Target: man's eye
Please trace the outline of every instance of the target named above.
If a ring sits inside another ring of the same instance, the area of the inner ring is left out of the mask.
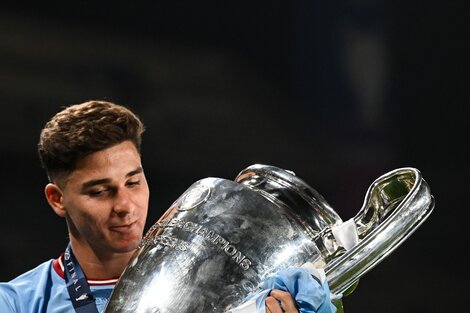
[[[95,190],[88,192],[89,196],[94,197],[98,197],[104,195],[107,190],[105,189],[101,189],[103,190]]]
[[[140,181],[131,181],[127,182],[127,185],[132,187],[133,186],[139,185],[140,183]]]

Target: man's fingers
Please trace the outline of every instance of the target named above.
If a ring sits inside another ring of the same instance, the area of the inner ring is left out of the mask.
[[[265,300],[266,308],[266,312],[269,313],[281,313],[286,312],[281,307],[278,301],[274,297],[270,296],[267,296]]]
[[[282,310],[287,313],[298,313],[297,307],[295,302],[290,293],[288,292],[275,289],[271,291],[270,296],[274,298],[280,307],[282,313]]]

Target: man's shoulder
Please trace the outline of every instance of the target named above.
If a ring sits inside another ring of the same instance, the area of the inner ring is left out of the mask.
[[[36,294],[44,292],[46,289],[51,287],[52,283],[52,268],[53,260],[49,260],[7,282],[0,283],[0,307],[5,308],[10,308],[10,312],[15,312],[24,305],[21,302],[33,300]]]
[[[34,268],[18,276],[7,282],[0,283],[0,287],[11,285],[12,286],[23,286],[28,283],[37,282],[41,278],[50,275],[54,259],[51,259],[40,264]]]

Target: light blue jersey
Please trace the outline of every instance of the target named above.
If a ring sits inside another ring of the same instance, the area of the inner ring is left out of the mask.
[[[75,313],[66,285],[64,278],[63,255],[59,258],[54,260],[50,260],[6,283],[0,283],[0,312],[5,313],[15,312],[16,313]],[[91,291],[96,300],[96,304],[99,312],[103,311],[114,287],[117,282],[117,278],[106,280],[88,280]]]

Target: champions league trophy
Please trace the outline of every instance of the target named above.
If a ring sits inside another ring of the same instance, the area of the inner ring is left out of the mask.
[[[399,168],[383,175],[374,181],[367,191],[363,205],[355,217],[343,223],[340,217],[319,193],[290,171],[271,166],[256,164],[244,169],[234,181],[217,178],[205,178],[194,183],[169,209],[162,218],[150,228],[120,279],[111,296],[105,312],[204,313],[223,313],[239,305],[267,277],[288,267],[298,267],[308,261],[324,269],[331,291],[336,294],[344,292],[406,240],[426,219],[434,208],[434,199],[427,184],[416,168]]]

